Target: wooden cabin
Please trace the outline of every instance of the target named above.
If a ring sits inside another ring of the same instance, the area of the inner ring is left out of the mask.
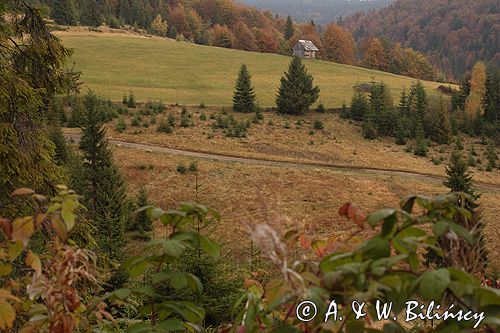
[[[320,51],[319,50],[310,40],[299,40],[295,46],[293,48],[293,55],[302,58],[315,59],[316,57],[316,51]]]

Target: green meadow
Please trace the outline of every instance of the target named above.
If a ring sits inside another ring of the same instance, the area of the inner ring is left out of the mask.
[[[166,103],[218,105],[230,105],[234,82],[241,64],[246,63],[251,73],[260,106],[273,106],[276,92],[282,74],[287,68],[290,57],[197,45],[165,39],[146,37],[120,33],[78,32],[67,31],[58,33],[66,46],[74,50],[73,61],[76,69],[83,73],[84,89],[89,88],[110,99],[119,100],[126,94],[132,91],[138,101],[160,100]],[[367,83],[373,80],[382,81],[389,86],[396,102],[403,87],[409,87],[414,79],[382,72],[351,66],[316,60],[304,60],[308,70],[314,75],[316,84],[320,86],[321,92],[319,100],[327,107],[340,107],[344,101],[349,102],[353,93],[353,86],[360,83]],[[424,82],[427,89],[433,91],[441,84],[433,82]]]

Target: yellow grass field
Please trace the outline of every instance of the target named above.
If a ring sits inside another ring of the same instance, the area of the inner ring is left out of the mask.
[[[281,75],[287,69],[290,57],[197,45],[185,42],[179,42],[164,38],[142,36],[115,31],[92,32],[79,27],[71,30],[56,32],[66,47],[72,48],[75,52],[72,58],[76,69],[83,72],[84,88],[89,88],[106,97],[115,100],[120,100],[125,93],[133,92],[139,101],[158,100],[168,103],[197,105],[202,102],[208,105],[230,105],[234,84],[240,65],[246,63],[253,76],[253,80],[260,105],[266,107],[273,106]],[[340,107],[344,101],[349,102],[353,92],[353,86],[360,83],[367,83],[373,80],[385,82],[390,88],[394,98],[398,100],[403,87],[409,87],[414,79],[373,70],[321,61],[305,60],[306,66],[315,78],[315,82],[321,89],[319,101],[323,102],[327,108]],[[430,93],[441,84],[433,82],[423,82]]]

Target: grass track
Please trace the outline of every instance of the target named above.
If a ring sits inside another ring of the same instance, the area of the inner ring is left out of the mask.
[[[74,49],[75,53],[72,59],[76,65],[76,69],[83,72],[84,87],[91,88],[101,95],[119,101],[124,94],[132,90],[139,101],[160,100],[164,102],[195,105],[203,102],[208,105],[230,105],[234,82],[241,64],[246,63],[253,76],[253,80],[260,106],[273,106],[275,96],[281,75],[287,68],[290,57],[197,45],[165,39],[144,37],[120,33],[103,33],[84,31],[57,32],[67,47]],[[340,107],[343,101],[349,102],[353,91],[353,85],[374,80],[383,80],[390,88],[396,102],[403,86],[408,87],[414,79],[382,72],[328,62],[307,60],[306,65],[308,69],[315,77],[315,83],[321,87],[320,100],[328,107]],[[440,83],[424,82],[427,89],[434,90]]]

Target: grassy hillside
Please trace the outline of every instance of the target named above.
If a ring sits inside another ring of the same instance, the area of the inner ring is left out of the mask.
[[[74,49],[75,53],[73,57],[77,69],[83,72],[84,85],[111,99],[120,100],[125,92],[133,91],[139,101],[160,100],[167,103],[196,104],[203,102],[209,105],[230,105],[234,82],[240,65],[246,63],[253,75],[253,79],[260,105],[272,107],[281,75],[287,68],[290,57],[203,46],[157,38],[151,38],[119,33],[103,33],[84,31],[69,31],[58,33],[67,47]],[[413,79],[377,71],[320,61],[307,60],[306,64],[308,69],[315,77],[315,81],[321,88],[320,100],[328,107],[340,107],[343,101],[350,101],[353,85],[374,80],[381,80],[388,84],[396,101],[403,86],[409,87]],[[426,88],[434,90],[439,84],[431,82],[425,82]]]

